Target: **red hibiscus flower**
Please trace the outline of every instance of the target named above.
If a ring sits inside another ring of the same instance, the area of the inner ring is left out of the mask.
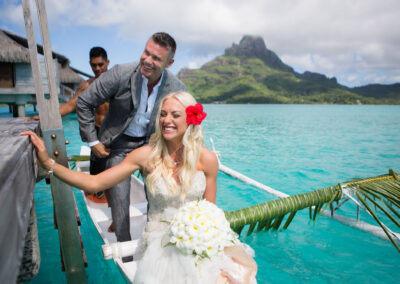
[[[203,112],[203,106],[199,103],[195,104],[197,105],[191,105],[186,108],[186,116],[187,114],[186,120],[188,124],[200,125],[202,121],[207,115],[207,113]]]

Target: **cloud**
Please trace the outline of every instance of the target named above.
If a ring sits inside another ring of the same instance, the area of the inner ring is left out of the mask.
[[[250,0],[246,1],[236,0],[209,0],[197,1],[175,0],[168,1],[152,0],[93,0],[89,1],[73,0],[46,1],[50,26],[55,30],[67,27],[95,27],[112,29],[117,36],[124,40],[143,44],[150,34],[157,31],[167,31],[177,39],[179,49],[186,59],[186,65],[197,66],[202,65],[202,58],[211,58],[218,54],[222,54],[225,48],[230,47],[233,42],[238,43],[243,35],[248,34],[259,35],[263,37],[268,48],[277,53],[285,63],[298,70],[307,70],[336,76],[342,79],[342,74],[361,73],[387,72],[389,78],[398,78],[395,73],[400,63],[400,54],[398,50],[400,39],[399,21],[400,17],[400,2],[396,0],[323,0]],[[1,16],[14,23],[22,20],[21,11],[17,1],[7,1],[3,6]],[[349,77],[348,82],[356,80]]]
[[[0,10],[0,18],[9,22],[14,25],[18,25],[22,26],[24,25],[23,18],[22,7],[16,3],[15,2],[17,1],[6,1],[3,5]]]

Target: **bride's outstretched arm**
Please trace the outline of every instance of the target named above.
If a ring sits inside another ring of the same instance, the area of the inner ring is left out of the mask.
[[[145,160],[145,154],[149,151],[144,151],[139,148],[134,151],[138,155],[131,154],[118,165],[103,172],[97,175],[89,175],[84,173],[71,170],[59,164],[53,162],[48,155],[43,141],[34,133],[30,131],[20,133],[24,136],[30,136],[31,141],[35,147],[37,154],[39,165],[48,171],[53,170],[53,173],[56,177],[70,185],[88,192],[97,192],[108,188],[119,183],[130,176],[135,171],[141,167],[141,161]]]
[[[203,198],[215,204],[216,202],[217,179],[218,171],[218,160],[214,152],[207,150],[209,149],[203,148],[203,151],[201,152],[200,159],[200,163],[202,167],[206,177],[206,189],[203,195]]]

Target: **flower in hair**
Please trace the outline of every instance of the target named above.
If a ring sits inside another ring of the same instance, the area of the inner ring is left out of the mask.
[[[196,103],[198,104],[188,106],[186,109],[186,116],[187,114],[186,120],[188,124],[200,125],[202,121],[207,115],[208,114],[203,111],[203,107],[200,103]]]

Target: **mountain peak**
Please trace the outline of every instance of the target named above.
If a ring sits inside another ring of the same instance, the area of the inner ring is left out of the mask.
[[[261,36],[251,35],[244,35],[239,44],[239,45],[252,44],[254,43],[259,45],[266,49],[265,43],[262,37]]]
[[[283,63],[277,55],[272,51],[267,48],[263,39],[261,36],[245,35],[241,40],[239,44],[232,43],[232,47],[225,49],[225,56],[250,57],[256,57],[264,61],[268,65],[273,68],[288,72],[294,72],[294,70],[289,66]]]

